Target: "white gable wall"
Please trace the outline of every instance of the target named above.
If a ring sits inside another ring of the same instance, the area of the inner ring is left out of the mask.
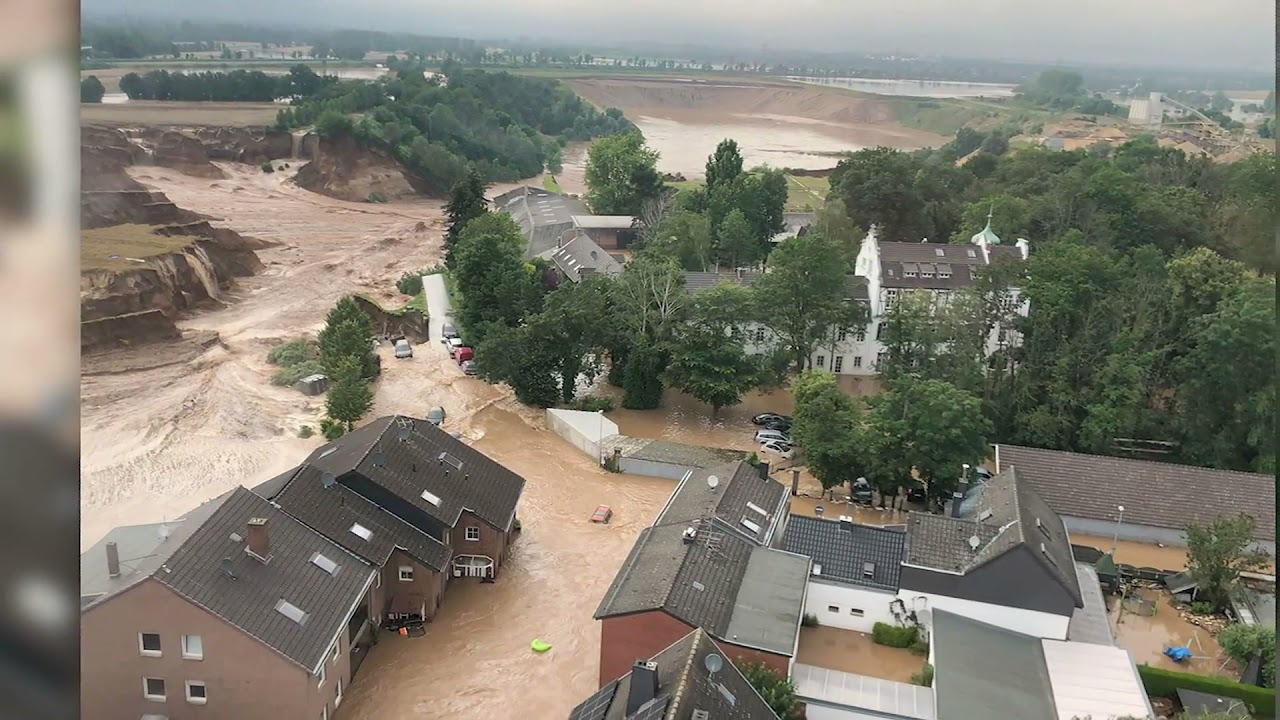
[[[932,609],[942,609],[952,613],[1000,627],[1037,637],[1060,640],[1066,639],[1070,617],[1037,611],[1016,608],[905,589],[900,589],[898,595],[908,611],[914,610],[920,623],[927,628],[932,628]]]
[[[816,617],[820,625],[867,633],[871,632],[877,622],[897,624],[889,607],[896,597],[892,592],[820,581],[813,578],[809,580],[805,612]]]

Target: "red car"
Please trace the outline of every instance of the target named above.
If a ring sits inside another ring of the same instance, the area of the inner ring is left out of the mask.
[[[454,359],[461,365],[463,362],[471,360],[475,357],[472,348],[463,346],[457,349]]]
[[[611,509],[605,505],[600,505],[595,510],[591,517],[591,522],[605,524],[603,523],[608,523],[612,515]]]

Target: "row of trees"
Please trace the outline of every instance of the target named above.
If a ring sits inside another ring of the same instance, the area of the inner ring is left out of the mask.
[[[1104,98],[1099,93],[1089,94],[1084,87],[1084,78],[1080,73],[1063,70],[1045,70],[1037,75],[1034,81],[1017,87],[1017,99],[1036,106],[1050,108],[1056,110],[1076,110],[1084,114],[1097,115],[1123,115],[1128,113],[1126,109]]]
[[[317,336],[321,364],[330,382],[326,400],[326,411],[330,422],[324,425],[325,434],[331,438],[342,433],[343,427],[349,432],[373,405],[373,395],[370,383],[378,373],[372,348],[373,332],[369,319],[349,295],[339,300],[326,316],[325,326]]]
[[[337,78],[318,75],[306,65],[299,64],[292,67],[288,74],[278,76],[266,74],[260,71],[246,71],[185,73],[154,70],[142,75],[132,71],[121,78],[120,88],[131,100],[247,102],[270,102],[283,98],[302,98],[310,96],[335,83]]]
[[[315,124],[318,133],[331,137],[350,134],[360,143],[383,149],[441,191],[446,191],[465,178],[472,165],[489,181],[512,181],[538,174],[545,168],[558,172],[562,147],[569,142],[636,130],[617,109],[598,111],[555,80],[468,69],[456,63],[445,63],[443,78],[427,72],[422,64],[409,61],[394,61],[395,74],[374,82],[354,81],[334,83],[280,111],[276,125],[280,130]]]

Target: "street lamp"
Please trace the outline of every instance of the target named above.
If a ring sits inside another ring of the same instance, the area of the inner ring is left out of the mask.
[[[1118,512],[1118,517],[1115,530],[1113,537],[1113,544],[1111,553],[1113,562],[1114,562],[1118,541],[1118,536],[1123,518],[1123,514],[1125,509],[1123,505],[1117,506]]]

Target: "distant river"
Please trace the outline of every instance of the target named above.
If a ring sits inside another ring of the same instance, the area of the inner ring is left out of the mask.
[[[989,97],[1011,97],[1014,93],[1015,85],[984,83],[888,79],[854,78],[822,78],[791,76],[787,80],[809,84],[837,87],[867,93],[896,96],[939,98]]]

